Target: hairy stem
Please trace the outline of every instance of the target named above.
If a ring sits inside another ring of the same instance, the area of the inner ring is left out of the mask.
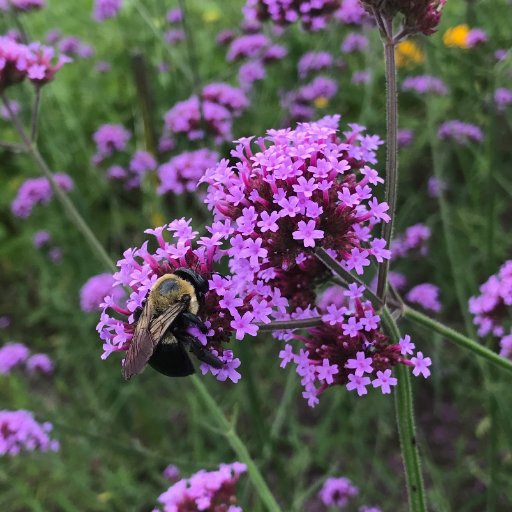
[[[249,476],[261,499],[269,512],[280,512],[281,509],[267,485],[261,473],[254,462],[245,445],[236,433],[233,426],[227,419],[203,383],[197,376],[193,375],[191,380],[201,398],[223,433],[231,447],[237,455],[240,461],[247,465],[248,472]]]
[[[381,33],[384,47],[386,84],[386,139],[387,155],[386,160],[385,199],[389,206],[389,214],[391,218],[389,222],[383,225],[382,236],[386,242],[386,248],[390,249],[391,240],[392,236],[396,209],[398,178],[397,138],[398,122],[398,109],[395,56],[395,43],[392,37],[388,36],[384,38]],[[387,288],[387,281],[390,264],[390,260],[384,260],[379,265],[378,275],[377,296],[381,299],[385,299]]]
[[[508,371],[512,371],[512,362],[489,349],[483,345],[443,324],[407,306],[404,306],[403,313],[404,317],[417,324],[422,325],[428,329],[440,334],[457,345],[472,352],[476,355],[487,360],[487,361]]]
[[[399,363],[395,368],[398,381],[395,393],[395,405],[402,456],[405,472],[409,503],[409,510],[413,512],[426,512],[426,501],[421,466],[421,462],[416,439],[412,390],[409,368]],[[394,344],[399,343],[400,333],[396,323],[386,306],[382,312],[382,320]]]
[[[56,181],[52,172],[36,146],[32,141],[16,113],[12,109],[4,93],[2,92],[1,97],[4,104],[27,152],[32,158],[38,168],[48,180],[56,196],[66,212],[68,217],[88,242],[94,251],[102,261],[110,270],[115,271],[116,268],[109,256],[102,245],[91,230],[66,193],[60,187]]]
[[[37,138],[38,123],[40,107],[41,99],[41,86],[35,86],[35,97],[31,121],[31,133],[30,137],[32,142],[35,142]]]
[[[314,327],[321,325],[322,321],[321,317],[311,317],[313,318],[299,319],[295,319],[279,321],[274,321],[266,324],[264,323],[255,323],[259,328],[259,332],[269,332],[279,330],[296,329],[300,329]]]

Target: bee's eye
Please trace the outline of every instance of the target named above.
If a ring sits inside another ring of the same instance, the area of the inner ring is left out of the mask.
[[[160,293],[164,294],[168,294],[177,289],[179,285],[178,284],[174,279],[170,279],[165,281],[160,285],[159,289]]]

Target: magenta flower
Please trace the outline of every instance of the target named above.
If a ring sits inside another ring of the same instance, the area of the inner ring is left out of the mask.
[[[299,221],[297,231],[293,231],[293,238],[296,240],[302,240],[304,244],[304,247],[315,247],[315,239],[322,239],[324,235],[324,231],[315,229],[316,223],[312,219],[306,223],[303,221]]]
[[[298,73],[300,78],[302,79],[306,78],[308,74],[312,71],[317,71],[329,69],[333,66],[334,60],[331,54],[327,52],[323,51],[317,52],[311,51],[304,54],[300,59],[298,63]]]
[[[48,204],[53,197],[53,190],[47,178],[46,177],[29,179],[22,183],[18,190],[15,198],[11,204],[11,212],[18,217],[25,218],[29,217],[34,207],[39,204]],[[60,188],[67,192],[73,189],[74,183],[69,175],[62,173],[55,173],[54,178]]]
[[[495,90],[494,96],[494,100],[498,110],[504,112],[508,106],[512,104],[512,89],[503,88],[499,88]]]
[[[4,0],[4,2],[0,2],[0,10],[7,11],[11,8],[16,11],[22,12],[26,12],[32,10],[37,10],[42,8],[46,6],[46,0]]]
[[[39,451],[43,452],[59,450],[59,443],[49,437],[49,433],[52,429],[52,425],[47,422],[40,424],[33,417],[31,412],[24,410],[8,411],[10,410],[0,410],[0,456],[4,455],[15,456],[25,452],[30,452]]]
[[[266,74],[265,68],[263,64],[260,60],[255,60],[244,63],[240,66],[238,74],[238,80],[241,87],[244,91],[248,91],[252,88],[253,84],[257,81],[263,80],[265,78]]]
[[[412,142],[414,138],[414,133],[412,130],[406,129],[399,129],[398,132],[398,143],[400,147],[404,147],[409,146]]]
[[[394,259],[407,257],[412,253],[416,253],[422,256],[426,256],[428,253],[428,246],[427,244],[431,236],[431,231],[429,227],[424,224],[419,223],[407,228],[403,234],[396,236],[391,245],[392,254]]]
[[[479,336],[485,336],[489,334],[500,337],[504,336],[509,325],[508,318],[508,313],[512,304],[512,260],[507,260],[500,268],[497,274],[492,276],[483,284],[479,287],[480,295],[471,297],[469,301],[469,311],[474,317],[473,323],[478,326],[478,332]]]
[[[124,150],[131,136],[129,132],[121,125],[117,124],[104,124],[93,134],[93,139],[97,147],[97,159],[101,161],[103,159],[111,155],[115,152],[119,152]]]
[[[200,150],[185,152],[172,157],[169,161],[158,168],[158,175],[160,180],[160,184],[157,190],[159,194],[171,193],[174,194],[180,194],[184,192],[192,192],[196,190],[200,179],[203,177],[207,169],[216,165],[219,158],[218,153],[205,149]]]
[[[369,44],[368,38],[362,34],[355,32],[350,32],[345,38],[341,46],[341,52],[347,53],[364,52],[368,48]]]
[[[427,185],[427,190],[429,197],[434,198],[438,198],[441,194],[443,192],[448,188],[446,182],[434,176],[429,178]]]
[[[164,478],[172,482],[175,482],[180,479],[180,474],[181,474],[179,469],[176,465],[170,464],[164,469],[163,474]]]
[[[6,344],[0,348],[0,374],[9,374],[11,370],[25,363],[29,357],[30,351],[26,346],[20,343],[11,343]]]
[[[389,369],[382,371],[377,371],[377,379],[372,380],[372,384],[374,388],[380,387],[382,394],[391,394],[391,387],[396,385],[398,381],[395,377],[392,377],[392,371]]]
[[[438,137],[443,140],[447,140],[452,139],[459,144],[463,145],[467,145],[471,142],[482,142],[484,138],[484,135],[482,131],[478,126],[457,120],[450,120],[441,125],[438,130]]]
[[[45,230],[40,230],[35,233],[34,233],[33,237],[32,242],[34,246],[35,247],[39,249],[48,244],[51,240],[51,236],[49,232]]]
[[[431,358],[429,357],[424,357],[422,352],[418,352],[416,356],[411,358],[411,362],[414,368],[413,373],[414,376],[418,376],[421,374],[424,378],[428,378],[431,373],[429,369],[432,363]]]
[[[406,298],[409,302],[415,303],[427,310],[435,312],[441,311],[442,306],[439,300],[439,293],[440,291],[438,287],[429,283],[424,283],[414,287],[407,293]]]
[[[414,91],[420,94],[432,93],[437,95],[444,96],[448,94],[448,89],[444,82],[439,78],[428,75],[421,75],[417,76],[412,76],[408,77],[402,82],[402,91]]]
[[[479,28],[472,28],[467,35],[466,43],[469,48],[473,48],[484,43],[488,41],[488,36],[485,31]]]
[[[93,19],[98,22],[102,22],[117,15],[122,6],[122,0],[95,0],[95,3],[93,13]]]
[[[347,478],[343,477],[335,478],[330,476],[324,483],[318,495],[323,504],[327,507],[335,507],[342,508],[346,507],[350,500],[354,497],[358,495],[359,491],[357,487]]]
[[[400,351],[403,356],[410,354],[412,355],[415,348],[415,344],[411,341],[411,339],[409,335],[405,335],[404,337],[399,340]]]
[[[362,377],[366,373],[373,373],[372,362],[372,358],[370,357],[366,358],[364,352],[357,352],[355,359],[349,359],[344,367],[355,370],[354,373],[356,377]],[[354,320],[353,316],[350,320]]]
[[[87,280],[80,290],[80,305],[83,312],[90,312],[100,310],[106,296],[111,296],[112,300],[117,304],[122,299],[124,295],[123,291],[118,287],[114,288],[114,279],[112,275],[108,273],[105,273],[93,276]]]
[[[54,364],[50,357],[46,354],[40,353],[38,354],[34,354],[27,359],[26,364],[27,371],[31,374],[41,373],[47,375],[53,373],[54,368]]]
[[[212,471],[201,470],[186,479],[179,480],[175,483],[165,492],[159,496],[158,500],[163,508],[157,510],[164,512],[171,512],[188,511],[193,512],[205,511],[242,512],[241,508],[236,506],[236,485],[241,475],[247,471],[245,464],[237,462],[230,464],[221,464],[218,470]]]

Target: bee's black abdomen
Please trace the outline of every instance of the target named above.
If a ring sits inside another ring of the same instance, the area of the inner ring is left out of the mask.
[[[159,343],[148,362],[151,367],[163,374],[170,377],[186,377],[196,372],[187,352],[181,343],[175,343],[169,344]]]

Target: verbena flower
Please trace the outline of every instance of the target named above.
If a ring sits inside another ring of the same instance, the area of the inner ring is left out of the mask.
[[[241,65],[239,69],[238,76],[238,81],[241,87],[245,91],[250,91],[255,81],[259,81],[264,79],[266,75],[266,71],[263,63],[259,60],[252,60]]]
[[[54,263],[59,263],[62,259],[62,251],[59,247],[54,247],[49,250],[48,254],[48,258]]]
[[[372,74],[370,70],[362,70],[354,72],[351,78],[352,83],[357,84],[365,84],[370,82],[372,77]]]
[[[479,287],[480,294],[470,298],[469,303],[469,311],[474,317],[474,323],[478,328],[478,332],[479,336],[485,336],[489,334],[500,337],[503,337],[508,327],[508,316],[509,308],[512,304],[512,260],[507,260],[500,268],[497,274],[490,276],[488,280]]]
[[[393,17],[399,15],[403,18],[403,28],[409,34],[422,33],[426,35],[431,35],[437,30],[441,17],[441,12],[446,0],[417,0],[413,1],[407,0],[361,0],[361,2],[372,14],[372,9],[376,9],[382,13],[385,17]]]
[[[183,19],[183,13],[181,9],[179,8],[173,8],[168,11],[166,15],[166,19],[168,23],[175,24],[180,23]]]
[[[53,191],[48,179],[44,177],[25,180],[19,188],[15,197],[11,204],[11,212],[18,217],[27,218],[31,213],[34,207],[39,204],[48,204],[53,196]],[[55,173],[54,178],[60,188],[68,193],[74,187],[73,181],[69,175],[62,173]]]
[[[352,32],[347,35],[342,43],[340,50],[345,53],[363,52],[368,49],[369,43],[368,38],[364,35],[357,32]]]
[[[89,45],[80,40],[78,37],[72,36],[61,38],[58,44],[59,51],[63,54],[70,57],[89,58],[94,55],[94,49]]]
[[[10,326],[11,321],[9,316],[5,315],[1,315],[0,318],[0,329],[5,329]]]
[[[172,157],[167,163],[161,165],[158,169],[158,175],[160,184],[157,190],[159,194],[163,194],[167,193],[178,194],[195,191],[201,178],[209,167],[215,166],[219,158],[218,153],[205,149],[201,149],[194,151],[188,151]]]
[[[6,344],[0,348],[0,374],[8,374],[11,370],[24,364],[29,357],[30,351],[23,343],[11,343]]]
[[[466,43],[469,48],[473,48],[488,41],[488,37],[485,31],[481,29],[477,28],[473,28],[468,32]]]
[[[496,88],[494,95],[494,100],[498,110],[501,111],[505,111],[508,106],[512,104],[512,89],[502,88]]]
[[[414,138],[414,133],[412,130],[408,129],[399,129],[397,135],[398,145],[401,147],[405,147],[409,145],[413,142]]]
[[[359,508],[359,512],[382,512],[382,509],[376,506],[366,505],[364,505]]]
[[[428,251],[428,247],[427,243],[431,236],[431,231],[429,227],[421,223],[419,223],[407,228],[404,233],[395,237],[392,243],[391,248],[393,259],[407,257],[411,252],[415,252],[423,256],[427,255]]]
[[[47,354],[40,353],[31,355],[27,360],[26,365],[27,371],[31,374],[41,373],[47,375],[53,373],[54,368],[54,364],[50,357]]]
[[[9,110],[3,103],[0,107],[0,118],[1,118],[7,121],[11,120],[11,115],[10,111],[12,111],[14,115],[18,115],[21,111],[21,107],[19,103],[15,100],[7,100],[8,106],[9,104]]]
[[[211,471],[201,470],[186,479],[182,479],[175,483],[165,492],[159,496],[158,501],[162,504],[160,510],[164,512],[194,512],[207,511],[230,512],[242,512],[241,508],[235,505],[236,501],[236,485],[241,475],[247,471],[245,464],[235,462],[231,464],[221,464],[218,470]]]
[[[360,0],[341,0],[341,5],[334,14],[333,17],[340,22],[344,24],[351,25],[362,25],[363,23],[367,23],[370,19],[365,10],[362,6]]]
[[[179,469],[176,465],[170,464],[164,469],[163,474],[164,478],[172,482],[175,482],[180,479],[181,474]]]
[[[432,198],[436,198],[440,196],[442,192],[443,192],[447,189],[447,185],[445,181],[434,176],[429,178],[427,185],[427,189],[428,195]]]
[[[334,60],[332,56],[329,52],[321,51],[311,51],[304,54],[300,59],[298,63],[298,73],[300,78],[304,78],[312,71],[318,71],[322,70],[329,69],[333,66]]]
[[[82,287],[80,291],[80,306],[83,312],[89,312],[96,311],[102,308],[99,306],[103,303],[106,296],[111,296],[111,298],[116,304],[120,301],[124,294],[121,288],[118,287],[114,288],[114,279],[112,275],[108,273],[104,273],[90,277]]]
[[[337,478],[333,477],[329,477],[324,483],[318,495],[323,504],[328,507],[332,507],[343,508],[347,506],[351,499],[358,495],[359,490],[348,478],[342,477]]]
[[[226,252],[221,247],[223,239],[233,231],[222,221],[207,228],[213,235],[200,237],[190,226],[190,220],[180,219],[158,228],[145,230],[155,238],[154,248],[150,249],[148,240],[139,248],[125,250],[123,259],[118,261],[119,270],[114,276],[114,289],[124,286],[131,290],[127,299],[116,305],[112,296],[107,296],[102,305],[103,311],[97,327],[100,337],[104,342],[103,360],[113,352],[128,350],[132,338],[135,324],[133,313],[142,306],[147,294],[158,277],[167,274],[180,267],[192,268],[209,281],[209,291],[206,295],[204,308],[199,312],[209,329],[207,333],[193,332],[208,349],[213,352],[225,363],[223,368],[215,369],[203,363],[200,368],[203,373],[211,372],[220,382],[228,379],[237,383],[241,376],[237,369],[241,363],[223,344],[229,341],[232,335],[239,341],[247,335],[255,336],[258,330],[255,321],[269,321],[268,316],[273,310],[270,295],[278,297],[274,290],[240,280],[228,275],[223,277],[215,272],[214,265]],[[174,233],[174,243],[164,240],[169,232]]]
[[[37,42],[27,45],[20,43],[8,36],[0,36],[0,91],[10,86],[21,82],[26,79],[36,86],[41,86],[52,80],[59,69],[66,63],[71,60],[67,57],[62,55],[55,59],[55,52],[53,48],[46,47]]]
[[[123,0],[95,0],[93,12],[93,19],[98,22],[102,22],[108,19],[116,16],[120,10],[122,6]]]
[[[184,30],[182,29],[172,29],[165,31],[164,36],[165,41],[169,44],[173,45],[186,39],[186,35]]]
[[[239,116],[248,107],[249,102],[244,92],[240,89],[224,83],[213,83],[203,87],[201,104],[195,95],[186,100],[179,102],[164,115],[164,135],[185,134],[189,140],[202,139],[205,135],[204,131],[205,127],[213,135],[215,142],[220,143],[231,138],[233,119]]]
[[[99,127],[97,131],[93,135],[93,139],[96,145],[97,153],[93,160],[97,163],[116,152],[123,151],[125,148],[131,136],[130,132],[121,125],[117,124],[104,124]]]
[[[408,77],[402,82],[402,91],[414,91],[421,94],[432,93],[439,95],[448,95],[448,88],[442,80],[436,77],[428,75],[420,75],[416,76],[412,76]]]
[[[38,248],[38,249],[48,244],[51,240],[51,236],[49,232],[45,230],[38,230],[33,236],[32,242],[33,242],[34,247]]]
[[[442,306],[439,300],[439,295],[440,291],[438,287],[429,283],[424,283],[414,287],[407,293],[406,298],[409,302],[415,303],[427,310],[435,312],[441,311]]]
[[[441,125],[438,130],[438,137],[444,140],[451,139],[460,144],[467,145],[472,141],[479,142],[483,141],[484,135],[480,127],[457,120],[449,120]]]
[[[31,412],[24,410],[0,410],[0,455],[16,456],[23,452],[28,452],[39,451],[43,452],[60,450],[58,441],[50,439],[49,433],[52,429],[51,423],[46,422],[41,424],[36,421]]]
[[[40,9],[46,6],[46,0],[0,0],[0,10],[7,11],[10,9],[21,12],[27,12],[27,11]]]
[[[297,22],[300,22],[305,29],[313,31],[324,29],[333,13],[341,6],[341,0],[247,0],[246,4],[243,10],[246,19],[264,21],[269,20],[278,25],[282,26]]]

